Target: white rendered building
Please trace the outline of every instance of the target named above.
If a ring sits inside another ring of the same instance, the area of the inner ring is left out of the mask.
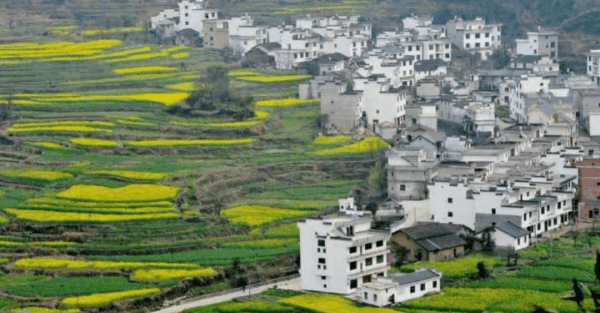
[[[558,59],[558,32],[554,31],[542,31],[540,26],[537,32],[527,32],[527,39],[516,39],[516,55],[532,55],[547,56],[554,60]]]
[[[600,61],[600,50],[591,50],[587,57],[587,74],[596,85],[600,86],[600,69],[599,65]]]
[[[454,17],[454,19],[447,22],[446,25],[446,37],[450,38],[455,45],[460,49],[480,54],[482,60],[486,60],[493,52],[493,51],[501,47],[501,30],[502,24],[486,24],[485,20],[479,17],[474,20],[466,21],[461,18]]]
[[[385,278],[379,278],[375,281],[370,283],[366,283],[357,291],[357,295],[361,302],[378,307],[386,306],[412,299],[419,298],[427,294],[440,292],[440,286],[442,274],[436,270],[430,269],[423,269],[409,274],[395,274]]]
[[[300,237],[301,289],[305,290],[347,295],[353,293],[365,283],[373,281],[375,277],[385,277],[389,268],[388,262],[390,231],[370,230],[371,215],[363,217],[344,215],[333,215],[320,218],[311,218],[298,222]]]
[[[179,9],[178,11],[170,9],[160,12],[157,16],[151,17],[151,28],[155,29],[159,23],[165,20],[179,17],[179,21],[175,28],[178,31],[185,29],[192,29],[201,34],[203,33],[203,20],[218,19],[218,11],[206,9],[205,6],[204,0],[184,0],[178,3]]]

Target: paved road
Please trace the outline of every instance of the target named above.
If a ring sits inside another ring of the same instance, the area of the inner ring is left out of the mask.
[[[236,298],[260,293],[270,288],[277,286],[278,289],[295,290],[300,290],[300,278],[299,277],[288,280],[257,287],[248,288],[244,291],[238,291],[230,293],[215,295],[215,296],[192,301],[173,306],[156,311],[153,313],[177,313],[188,309],[215,304],[232,300]]]

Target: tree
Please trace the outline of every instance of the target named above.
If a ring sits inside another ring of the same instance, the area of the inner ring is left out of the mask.
[[[577,280],[573,278],[573,289],[574,293],[573,296],[563,298],[563,299],[568,301],[572,301],[576,303],[580,309],[583,309],[581,305],[582,302],[584,298],[583,292],[582,291]]]
[[[489,276],[489,274],[486,268],[485,267],[485,263],[481,262],[478,262],[476,266],[478,271],[478,278],[481,279],[487,279]]]

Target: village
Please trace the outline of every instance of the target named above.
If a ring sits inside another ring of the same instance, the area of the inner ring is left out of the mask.
[[[560,69],[557,32],[539,27],[514,43],[502,42],[502,24],[487,23],[482,17],[468,21],[456,16],[445,24],[435,25],[432,17],[412,15],[402,19],[403,28],[373,34],[373,25],[358,16],[309,16],[297,19],[293,25],[253,25],[253,18],[248,15],[226,19],[217,18],[219,13],[205,8],[202,1],[181,1],[178,10],[165,11],[152,18],[152,27],[162,40],[203,46],[207,49],[229,49],[245,67],[290,70],[313,75],[314,79],[298,85],[299,98],[321,100],[322,132],[328,135],[372,133],[394,144],[386,153],[387,200],[374,209],[367,210],[362,199],[340,195],[338,214],[300,220],[301,290],[345,295],[361,303],[382,307],[439,291],[442,274],[434,269],[423,269],[410,274],[388,274],[391,265],[411,261],[438,261],[451,260],[480,250],[513,254],[572,226],[594,224],[600,214],[598,168],[594,161],[600,153],[596,135],[600,135],[600,75],[599,68],[600,50],[590,50],[587,62],[587,75],[577,75]]]

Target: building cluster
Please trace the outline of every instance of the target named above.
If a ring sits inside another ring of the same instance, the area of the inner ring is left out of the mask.
[[[438,291],[440,274],[431,270],[422,270],[409,275],[387,274],[387,264],[400,261],[447,260],[484,249],[516,251],[534,244],[549,233],[577,222],[600,222],[600,161],[592,158],[598,157],[600,144],[594,140],[600,133],[600,50],[592,50],[588,57],[588,77],[560,73],[557,32],[539,28],[516,42],[512,49],[502,46],[500,25],[488,24],[480,18],[470,21],[455,18],[444,25],[434,25],[430,17],[411,16],[403,19],[404,29],[380,33],[360,56],[321,56],[315,59],[315,79],[299,85],[299,97],[321,99],[322,131],[326,134],[353,134],[359,130],[372,132],[393,143],[387,154],[388,199],[374,214],[362,210],[352,197],[339,199],[339,214],[300,222],[302,289],[343,294],[370,305],[383,306]],[[476,66],[499,50],[511,56],[508,63],[497,69],[481,69]],[[337,264],[336,269],[328,272],[318,264]],[[577,193],[581,191],[581,202],[577,201]],[[372,230],[369,225],[383,226]]]

